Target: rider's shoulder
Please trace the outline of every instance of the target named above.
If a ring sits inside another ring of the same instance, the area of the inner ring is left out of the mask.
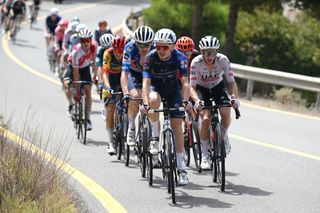
[[[216,58],[218,61],[222,62],[227,61],[228,63],[229,60],[227,56],[221,53],[217,53]]]
[[[136,41],[132,40],[126,43],[124,48],[126,52],[130,52],[135,50],[136,48],[135,42]]]

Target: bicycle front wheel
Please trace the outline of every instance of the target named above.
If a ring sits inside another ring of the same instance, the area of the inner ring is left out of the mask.
[[[169,167],[167,171],[168,172],[167,176],[168,180],[167,179],[168,185],[168,193],[172,194],[171,195],[172,203],[175,204],[176,204],[175,191],[175,179],[176,163],[174,146],[174,142],[173,135],[171,131],[166,131],[165,136],[166,150],[166,154],[168,158],[168,165]]]
[[[212,143],[213,150],[212,163],[213,165],[211,166],[213,174],[213,181],[219,184],[220,186],[221,191],[225,191],[225,156],[226,158],[224,143],[222,137],[221,126],[218,122],[218,124],[216,124],[214,129],[213,132],[214,133],[213,138],[211,143]]]
[[[194,137],[193,138],[192,148],[193,152],[194,160],[196,168],[196,170],[199,172],[197,173],[201,173],[201,168],[200,166],[202,158],[201,145],[201,143],[199,133],[198,126],[196,121],[192,121],[192,129]]]
[[[128,117],[127,113],[124,113],[122,117],[121,134],[122,138],[123,154],[125,165],[126,166],[130,165],[129,164],[130,156],[130,147],[128,146],[126,141],[128,129]]]
[[[86,98],[84,97],[82,97],[82,105],[84,110],[83,115],[83,138],[82,143],[85,145],[87,141],[87,127],[88,113],[87,109]]]

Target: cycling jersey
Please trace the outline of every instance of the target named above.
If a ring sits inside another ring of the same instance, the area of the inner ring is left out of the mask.
[[[46,26],[48,30],[48,33],[53,34],[54,34],[55,30],[56,26],[57,28],[58,23],[61,19],[60,15],[59,17],[58,15],[55,20],[52,20],[51,15],[49,15],[48,17],[47,15],[46,22]]]
[[[192,52],[190,59],[188,61],[188,80],[190,80],[190,69],[191,63],[194,58],[200,54],[198,50],[194,49]],[[177,77],[179,81],[180,79],[180,72],[178,72]]]
[[[215,58],[214,61],[214,65],[213,70],[208,70],[203,59],[202,55],[200,55],[194,58],[191,64],[190,79],[190,85],[194,87],[198,85],[202,87],[204,87],[208,89],[211,89],[219,84],[223,79],[223,74],[228,82],[235,81],[234,77],[234,73],[231,71],[230,64],[229,60],[225,55],[218,53]]]
[[[25,13],[26,9],[26,6],[24,2],[25,1],[20,1],[16,0],[11,4],[11,9],[12,7],[13,11],[24,11]]]
[[[179,85],[178,80],[176,76],[179,70],[181,77],[188,76],[187,66],[188,62],[186,58],[179,50],[173,49],[170,58],[166,61],[161,61],[155,48],[146,55],[143,70],[143,78],[151,78],[151,91],[155,91],[159,93],[161,97],[166,99],[169,107],[174,107],[181,106],[182,104]],[[171,117],[179,118],[183,117],[184,113],[179,111],[175,111],[170,113]]]
[[[91,45],[89,50],[88,52],[84,52],[84,51],[82,48],[80,43],[73,48],[71,55],[71,63],[73,67],[73,68],[77,68],[81,69],[90,66],[91,61],[94,56],[95,59],[96,53],[96,47],[93,45]]]
[[[66,49],[68,49],[70,43],[70,39],[72,35],[72,33],[73,35],[75,31],[71,29],[73,28],[69,27],[68,27],[64,33],[63,43],[63,47]]]
[[[55,28],[55,35],[54,33],[55,42],[62,42],[64,37],[64,31],[60,28],[62,27],[58,26]]]
[[[96,60],[95,58],[96,66],[98,67],[102,67],[103,63],[103,56],[106,49],[105,47],[99,46],[97,49]]]
[[[98,43],[99,47],[101,45],[100,42],[100,37],[105,34],[110,33],[108,34],[113,34],[111,30],[110,29],[106,29],[106,30],[102,32],[98,29],[100,28],[97,28],[94,33],[94,40]]]
[[[77,33],[75,33],[70,36],[69,44],[68,48],[69,52],[71,52],[74,46],[79,43],[79,41]]]

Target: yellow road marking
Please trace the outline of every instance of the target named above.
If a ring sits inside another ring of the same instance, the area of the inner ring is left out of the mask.
[[[58,167],[62,167],[63,171],[70,175],[74,178],[88,190],[102,205],[107,211],[112,212],[127,212],[106,190],[80,171],[65,163],[46,152],[33,145],[20,137],[15,135],[11,132],[0,127],[0,131],[4,131],[5,135],[11,140],[21,145],[26,149],[33,150],[31,151],[36,152],[43,153],[46,160],[54,164]],[[9,58],[24,69],[33,74],[37,76],[60,86],[61,82],[50,77],[30,67],[26,64],[19,60],[12,52],[9,47],[7,39],[2,35],[2,46],[4,51]],[[72,13],[73,12],[89,8],[96,6],[96,4],[90,4],[75,8],[69,9],[62,12],[60,14]],[[46,18],[44,17],[40,17],[39,20]],[[99,96],[94,95],[95,99]]]
[[[244,142],[253,144],[265,147],[276,150],[292,154],[298,156],[311,159],[320,161],[320,156],[318,156],[295,150],[279,146],[271,144],[264,142],[259,141],[254,139],[247,138],[242,136],[231,134],[229,134],[230,137],[236,139],[240,140]]]
[[[23,147],[24,149],[32,151],[33,153],[37,153],[44,158],[49,162],[57,166],[57,168],[61,168],[65,172],[74,178],[93,194],[96,198],[103,206],[107,210],[110,212],[127,212],[109,193],[87,176],[78,170],[76,169],[52,155],[39,148],[31,143],[16,135],[10,131],[0,127],[0,132],[3,132],[4,136],[12,141],[13,141]]]

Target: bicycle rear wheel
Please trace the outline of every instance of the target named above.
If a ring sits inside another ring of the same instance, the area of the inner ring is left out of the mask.
[[[201,173],[201,168],[200,166],[202,158],[201,145],[201,143],[198,128],[197,122],[193,120],[192,122],[192,126],[193,136],[194,134],[192,146],[194,160],[196,168],[196,170],[199,172],[197,173]]]

